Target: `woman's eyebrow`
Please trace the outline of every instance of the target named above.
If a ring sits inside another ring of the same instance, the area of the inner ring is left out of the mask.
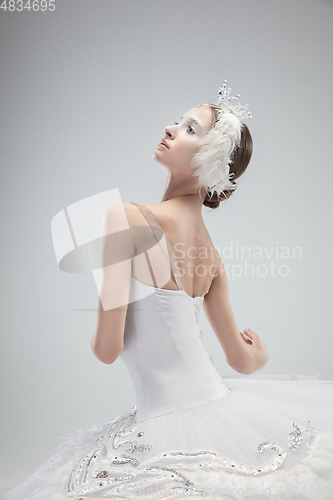
[[[187,119],[189,120],[188,121],[192,122],[190,123],[195,123],[202,131],[203,133],[203,129],[202,127],[199,123],[198,121],[191,117]],[[181,116],[180,120],[184,119],[183,118],[183,116]]]

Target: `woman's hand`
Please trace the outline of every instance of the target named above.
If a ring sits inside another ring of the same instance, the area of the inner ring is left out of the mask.
[[[250,374],[258,370],[260,370],[267,364],[269,357],[267,352],[265,343],[258,334],[249,329],[247,329],[240,333],[245,343],[249,345],[248,351],[250,354],[250,366],[243,372],[246,374]]]

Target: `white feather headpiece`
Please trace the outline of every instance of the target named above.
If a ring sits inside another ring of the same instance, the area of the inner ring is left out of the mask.
[[[199,151],[194,157],[190,165],[194,169],[200,189],[204,188],[207,194],[216,192],[220,196],[224,191],[235,190],[237,187],[239,179],[232,180],[234,174],[230,172],[230,163],[232,163],[232,156],[240,143],[243,120],[247,118],[252,118],[251,114],[248,110],[248,105],[242,107],[239,102],[240,97],[238,93],[235,98],[230,96],[231,88],[226,89],[227,80],[224,80],[223,86],[219,88],[219,97],[217,103],[212,105],[204,104],[207,106],[213,106],[217,114],[217,120],[201,142]],[[237,100],[237,105],[232,105],[231,102]]]

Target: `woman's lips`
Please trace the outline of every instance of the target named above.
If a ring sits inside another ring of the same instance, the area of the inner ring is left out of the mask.
[[[168,149],[163,143],[159,143],[157,147]]]

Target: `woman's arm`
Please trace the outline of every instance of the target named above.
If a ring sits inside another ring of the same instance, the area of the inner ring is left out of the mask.
[[[102,285],[100,295],[98,299],[98,312],[97,325],[91,340],[91,347],[94,354],[100,361],[107,364],[111,364],[118,358],[122,351],[124,346],[124,334],[128,305],[128,300],[130,287],[131,267],[131,262],[128,260],[116,265],[109,277],[109,283],[106,282]],[[119,299],[124,298],[120,301],[126,303],[117,307],[112,307],[110,302],[104,310],[100,296],[111,298],[114,293],[118,295],[116,303],[119,303]]]
[[[217,251],[218,261],[218,271],[203,302],[203,309],[210,324],[217,337],[226,357],[227,363],[236,371],[243,374],[249,374],[263,368],[266,364],[269,358],[265,345],[261,338],[253,332],[246,334],[251,337],[252,342],[246,340],[240,332],[238,328],[229,298],[229,290],[226,271],[221,258]]]
[[[98,311],[97,326],[92,336],[91,343],[92,351],[99,360],[107,364],[113,363],[120,355],[124,346],[124,331],[131,285],[131,269],[134,249],[132,244],[131,225],[128,212],[125,208],[126,202],[113,205],[106,210],[104,216],[101,243],[101,249],[102,255],[100,273],[101,273],[98,294]]]

